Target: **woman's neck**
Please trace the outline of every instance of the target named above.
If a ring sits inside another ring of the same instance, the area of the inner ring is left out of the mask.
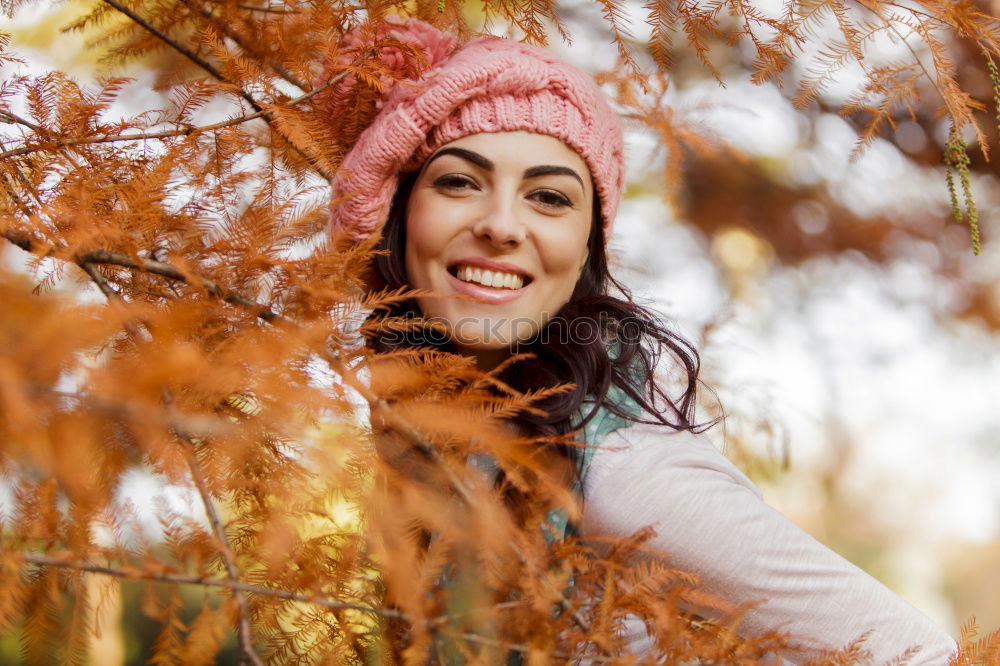
[[[476,362],[477,369],[482,372],[489,372],[498,366],[512,354],[508,348],[492,349],[470,348],[462,347],[455,350],[458,352],[473,357]]]

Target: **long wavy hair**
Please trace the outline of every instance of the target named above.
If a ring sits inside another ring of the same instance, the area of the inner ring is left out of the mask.
[[[568,303],[530,340],[519,343],[513,352],[534,354],[534,360],[514,363],[505,368],[499,378],[518,391],[532,391],[572,382],[573,388],[534,405],[545,413],[523,413],[514,420],[528,432],[538,436],[564,435],[578,429],[592,420],[601,406],[632,422],[664,425],[675,429],[698,430],[708,427],[695,421],[696,394],[700,361],[696,350],[689,342],[667,328],[657,315],[634,301],[630,291],[609,273],[599,201],[595,196],[591,228],[588,240],[589,257]],[[409,286],[405,266],[407,204],[416,176],[405,173],[396,192],[381,239],[373,277],[369,281],[373,288],[404,288]],[[374,335],[367,342],[374,350],[385,351],[402,346],[421,346],[448,349],[449,341],[439,334],[422,330],[404,335]],[[674,360],[678,373],[679,394],[671,396],[653,376],[664,353]],[[399,303],[388,316],[422,316],[415,301]],[[574,461],[579,454],[579,447],[560,447],[560,452]],[[625,399],[608,399],[613,386]]]

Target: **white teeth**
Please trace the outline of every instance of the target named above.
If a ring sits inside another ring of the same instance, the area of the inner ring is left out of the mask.
[[[478,283],[484,286],[495,288],[520,289],[523,285],[523,276],[511,273],[499,272],[491,271],[469,266],[460,266],[456,272],[457,278],[463,281]]]

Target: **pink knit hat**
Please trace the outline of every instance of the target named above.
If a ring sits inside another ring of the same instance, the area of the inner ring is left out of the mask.
[[[397,82],[385,93],[380,111],[343,160],[332,182],[331,229],[361,241],[384,225],[401,173],[415,171],[438,147],[467,135],[486,132],[527,131],[557,137],[581,156],[589,167],[599,200],[607,238],[625,184],[622,134],[619,120],[591,77],[544,50],[502,38],[478,38],[453,51],[455,38],[418,20],[389,19],[387,34],[422,50],[430,66],[420,80]]]

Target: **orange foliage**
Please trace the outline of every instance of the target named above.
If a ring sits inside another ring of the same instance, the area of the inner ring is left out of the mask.
[[[71,29],[101,29],[106,62],[115,65],[168,49],[179,65],[159,74],[165,106],[122,118],[111,117],[112,106],[128,95],[129,80],[109,77],[90,90],[58,72],[35,76],[13,71],[0,89],[0,116],[11,129],[0,146],[0,234],[23,251],[44,278],[34,294],[11,272],[0,272],[0,469],[15,498],[0,532],[0,632],[21,631],[25,660],[85,662],[93,607],[83,579],[100,573],[134,586],[149,580],[141,611],[161,624],[153,663],[211,663],[227,633],[235,631],[242,655],[252,663],[425,663],[430,660],[500,663],[516,652],[533,664],[588,658],[594,663],[625,662],[619,629],[628,617],[643,623],[670,662],[757,663],[792,639],[778,635],[738,639],[741,610],[700,590],[696,576],[632,558],[650,534],[600,547],[575,540],[547,544],[541,527],[554,506],[576,515],[575,498],[538,453],[538,442],[510,437],[503,421],[546,396],[517,393],[450,354],[424,352],[374,356],[358,343],[357,322],[407,295],[393,292],[364,297],[359,289],[373,249],[325,240],[326,180],[370,117],[388,72],[378,52],[399,45],[370,29],[388,12],[410,12],[467,38],[475,32],[460,2],[248,4],[237,0],[102,0]],[[831,70],[852,59],[869,75],[847,111],[871,114],[860,143],[865,144],[930,82],[957,128],[975,124],[978,102],[959,88],[941,33],[976,40],[986,53],[1000,56],[995,27],[970,2],[862,2],[861,8],[833,0],[787,3],[783,16],[767,16],[747,1],[648,3],[652,43],[638,46],[627,31],[622,0],[601,0],[599,8],[621,59],[602,79],[614,85],[626,115],[656,131],[671,150],[670,180],[679,178],[682,149],[715,150],[701,135],[677,122],[663,105],[678,29],[705,64],[716,40],[749,40],[756,52],[754,81],[779,80],[821,12],[835,16],[844,41],[824,45],[814,70],[799,83],[798,103],[816,99]],[[121,492],[124,474],[137,466],[198,493],[205,521],[160,509],[163,543],[150,543]],[[487,2],[485,20],[508,22],[533,42],[571,31],[553,2]],[[864,47],[873,34],[904,28],[930,48],[931,72],[916,60],[896,66],[868,66]],[[107,300],[96,306],[46,289],[65,276],[96,286]],[[190,623],[181,620],[180,586],[219,590]],[[491,454],[505,474],[496,488],[466,464],[473,454]],[[976,644],[957,663],[996,663],[996,635]],[[369,30],[365,49],[341,49],[341,35],[357,25]],[[331,119],[328,92],[349,75],[355,82]],[[863,642],[822,663],[859,663]],[[202,113],[209,103],[229,109],[225,120],[205,124]],[[414,72],[424,65],[416,53],[405,53]]]

